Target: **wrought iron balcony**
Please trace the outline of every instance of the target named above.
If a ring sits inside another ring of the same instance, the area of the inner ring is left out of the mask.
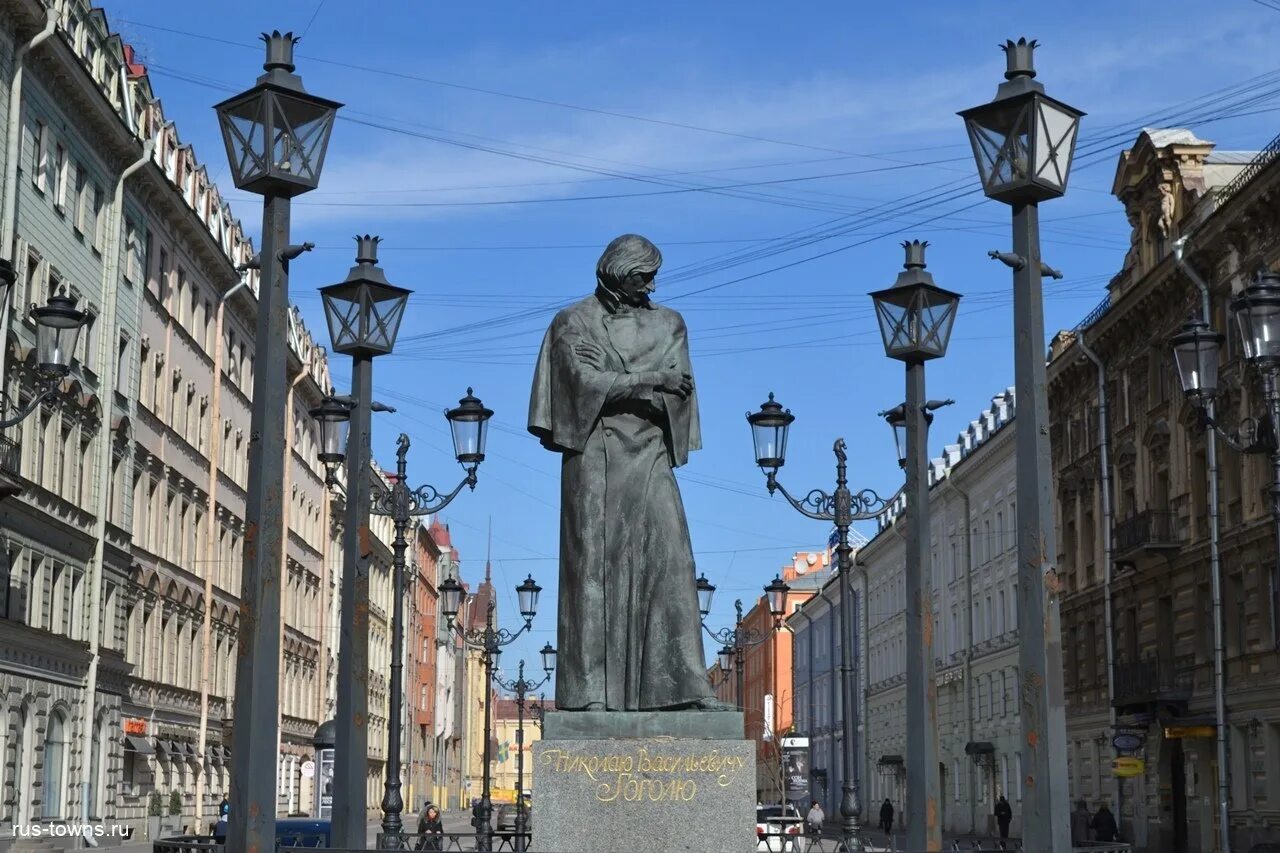
[[[1185,531],[1179,522],[1177,513],[1167,510],[1145,510],[1117,523],[1114,528],[1115,559],[1122,560],[1143,553],[1173,552],[1181,548],[1185,539]]]
[[[20,464],[21,460],[20,447],[16,442],[0,435],[0,472],[16,476],[20,474]]]
[[[1114,706],[1120,708],[1172,703],[1186,703],[1191,698],[1194,685],[1194,660],[1157,655],[1149,655],[1132,662],[1122,660],[1115,662],[1114,694]]]

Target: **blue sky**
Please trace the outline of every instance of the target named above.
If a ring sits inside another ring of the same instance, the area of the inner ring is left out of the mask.
[[[356,7],[337,1],[191,3],[105,2],[108,19],[150,68],[153,88],[252,233],[259,231],[260,203],[232,188],[211,105],[259,74],[262,29],[305,31],[296,62],[309,90],[348,104],[335,130],[320,189],[294,203],[293,238],[321,247],[293,264],[292,293],[320,338],[326,338],[316,288],[345,276],[358,232],[380,234],[388,278],[415,291],[395,355],[376,362],[376,396],[400,412],[376,417],[374,457],[390,466],[398,431],[412,435],[411,480],[451,487],[458,476],[441,412],[471,385],[496,413],[477,491],[459,498],[446,514],[470,582],[483,572],[486,526],[492,517],[494,574],[507,627],[515,627],[515,585],[529,572],[545,587],[542,617],[504,660],[530,659],[554,634],[559,462],[524,431],[535,350],[554,307],[591,292],[595,259],[610,238],[631,230],[651,237],[666,255],[656,294],[688,318],[706,447],[680,473],[699,568],[720,588],[712,626],[729,625],[735,596],[751,601],[794,551],[821,546],[828,531],[765,494],[743,417],[773,391],[797,416],[783,482],[794,491],[833,487],[833,438],[849,440],[854,486],[892,494],[900,483],[891,434],[875,413],[902,400],[903,368],[884,357],[866,292],[891,284],[902,262],[901,239],[928,239],[930,268],[939,284],[965,294],[947,358],[929,364],[929,395],[957,400],[935,420],[930,446],[940,450],[1012,380],[1010,275],[985,252],[1009,247],[1008,208],[980,197],[958,110],[990,100],[1005,69],[998,42],[1023,35],[1041,40],[1037,68],[1050,93],[1087,112],[1069,194],[1041,207],[1045,260],[1067,276],[1046,286],[1046,329],[1072,327],[1101,299],[1128,246],[1128,226],[1110,190],[1117,156],[1143,125],[1190,126],[1224,150],[1257,150],[1280,131],[1280,84],[1271,76],[1280,12],[1249,1],[1128,3],[918,2],[907,15],[889,6],[842,2],[778,3],[382,3]],[[817,232],[827,238],[783,251],[776,238]],[[1251,80],[1249,94],[1192,101]],[[350,366],[337,359],[334,380],[345,391]]]

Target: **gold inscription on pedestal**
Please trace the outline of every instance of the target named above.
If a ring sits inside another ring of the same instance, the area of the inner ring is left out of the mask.
[[[595,798],[602,802],[689,802],[696,798],[699,781],[721,787],[732,785],[734,773],[745,768],[745,760],[739,756],[723,754],[717,749],[698,755],[666,755],[651,753],[647,748],[637,748],[635,752],[602,754],[573,752],[552,748],[542,752],[540,759],[545,767],[558,774],[582,775],[595,784]]]

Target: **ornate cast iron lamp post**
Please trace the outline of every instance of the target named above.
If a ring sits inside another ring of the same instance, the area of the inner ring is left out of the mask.
[[[771,637],[780,626],[785,613],[786,597],[791,588],[778,576],[763,588],[772,619],[772,630],[764,632],[745,627],[743,623],[743,602],[739,599],[735,601],[736,619],[733,627],[713,630],[706,625],[705,620],[710,612],[716,587],[702,574],[696,581],[701,618],[704,630],[713,641],[722,644],[718,657],[722,672],[728,677],[730,673],[736,674],[735,697],[739,707],[744,706],[744,660],[745,650],[759,645]]]
[[[859,833],[860,804],[857,759],[857,732],[858,698],[856,668],[856,608],[852,583],[854,553],[848,533],[854,521],[872,519],[897,497],[885,500],[869,489],[853,493],[848,486],[846,445],[843,439],[837,439],[833,448],[836,459],[836,491],[831,495],[815,488],[803,499],[794,498],[777,479],[777,470],[785,464],[788,431],[796,417],[778,403],[771,392],[759,411],[746,416],[752,428],[757,463],[766,475],[766,486],[770,494],[780,492],[797,511],[810,518],[833,523],[837,532],[837,564],[840,575],[841,691],[843,709],[841,829],[845,849],[851,853],[860,853],[863,848]]]
[[[1018,426],[1016,431],[1017,525],[1019,667],[1023,688],[1021,722],[1024,845],[1028,853],[1065,853],[1070,850],[1069,800],[1061,639],[1057,573],[1052,561],[1056,546],[1052,506],[1052,478],[1048,428],[1042,276],[1056,274],[1042,263],[1038,230],[1038,203],[1065,194],[1082,112],[1047,95],[1035,76],[1033,57],[1036,42],[1022,39],[1004,44],[1008,69],[993,101],[962,111],[984,192],[988,197],[1012,206],[1014,252],[990,254],[1014,269],[1015,387],[1018,405]]]
[[[494,677],[502,650],[531,628],[536,612],[541,588],[530,575],[516,588],[521,616],[525,619],[523,626],[514,633],[495,625],[495,602],[489,601],[485,628],[468,630],[458,626],[459,632],[467,646],[481,651],[485,670],[485,731],[482,792],[476,818],[476,842],[478,850],[491,851],[493,831],[491,789],[492,735],[492,697]],[[452,630],[462,601],[463,588],[457,580],[451,577],[441,583],[439,590],[441,611]]]
[[[288,352],[288,263],[312,245],[289,245],[291,198],[317,188],[338,103],[306,93],[294,70],[292,33],[263,35],[267,47],[263,73],[253,87],[215,106],[236,188],[264,196],[255,348],[256,358],[249,450],[242,600],[255,608],[240,634],[235,696],[235,746],[232,762],[231,809],[239,818],[231,823],[229,849],[256,851],[272,849],[275,843],[275,769],[278,734],[280,582],[286,535],[279,491],[285,461],[286,395]],[[345,847],[364,843],[364,813],[350,820],[335,803],[335,843]],[[359,790],[364,791],[362,752]]]
[[[6,417],[7,401],[4,396],[5,384],[0,376],[0,430],[16,425],[32,414],[40,404],[50,399],[57,393],[60,381],[69,374],[79,336],[88,318],[87,313],[77,310],[75,298],[55,293],[44,306],[31,306],[29,316],[35,321],[37,329],[37,345],[36,364],[42,387],[29,401]],[[13,269],[9,262],[0,258],[0,306],[6,306],[14,279]]]
[[[941,796],[938,769],[937,708],[932,641],[933,612],[927,440],[929,412],[946,403],[925,399],[925,361],[945,356],[960,296],[937,286],[926,269],[924,254],[927,242],[904,242],[905,266],[892,287],[872,293],[887,357],[906,363],[906,404],[883,415],[893,428],[906,474],[907,522],[905,573],[906,617],[907,731],[912,732],[912,748],[907,751],[907,786],[910,809],[907,847],[916,850],[941,850]]]
[[[544,677],[536,682],[527,681],[524,676],[525,660],[520,660],[518,667],[518,677],[513,681],[505,680],[501,675],[495,674],[494,680],[500,687],[514,692],[518,715],[516,735],[517,753],[517,772],[515,833],[514,850],[523,853],[527,848],[527,825],[528,817],[523,795],[524,763],[524,721],[526,698],[528,692],[539,688],[551,678],[555,667],[556,651],[548,642],[540,652],[543,661]],[[534,702],[531,713],[536,709],[539,721],[542,715],[541,706]]]
[[[449,494],[443,494],[430,484],[411,490],[407,480],[407,454],[411,440],[403,433],[397,443],[397,474],[391,490],[371,500],[371,514],[390,517],[394,522],[393,559],[393,627],[388,738],[388,761],[384,785],[382,835],[383,847],[398,850],[403,832],[402,812],[404,807],[400,789],[404,614],[403,609],[408,528],[412,519],[436,513],[448,506],[464,487],[474,488],[477,482],[477,468],[484,458],[487,423],[492,414],[469,389],[458,407],[445,413],[452,427],[456,458],[466,471],[465,476]],[[330,483],[334,480],[334,469],[345,459],[341,438],[342,428],[350,417],[351,407],[338,398],[326,397],[311,413],[319,421],[321,436],[321,460],[325,465]]]

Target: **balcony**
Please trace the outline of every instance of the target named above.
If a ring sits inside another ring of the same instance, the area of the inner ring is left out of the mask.
[[[1145,510],[1117,523],[1113,530],[1116,561],[1130,559],[1144,553],[1173,553],[1180,549],[1184,543],[1185,533],[1175,512],[1166,510]]]
[[[22,490],[20,475],[21,457],[21,450],[20,445],[10,439],[0,436],[0,500],[20,494]]]
[[[1114,695],[1114,704],[1117,709],[1147,709],[1157,705],[1186,705],[1192,695],[1194,684],[1194,659],[1190,657],[1175,658],[1167,656],[1151,655],[1132,662],[1122,660],[1115,662]]]

